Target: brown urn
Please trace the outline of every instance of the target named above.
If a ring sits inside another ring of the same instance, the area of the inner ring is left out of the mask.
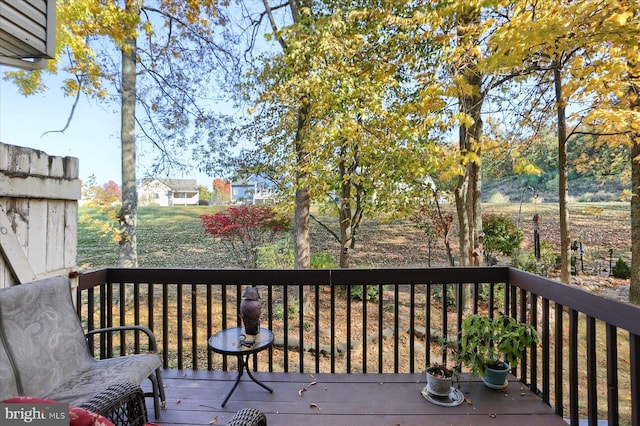
[[[245,332],[247,339],[256,335],[259,333],[260,324],[261,304],[259,300],[260,298],[256,287],[249,287],[244,291],[240,308],[242,320],[245,328]]]

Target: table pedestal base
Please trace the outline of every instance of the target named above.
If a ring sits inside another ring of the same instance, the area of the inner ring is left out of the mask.
[[[273,390],[263,383],[258,380],[253,376],[249,367],[248,362],[249,354],[243,355],[238,353],[238,374],[235,382],[232,388],[227,395],[224,400],[221,406],[224,407],[228,400],[235,390],[239,383],[245,369],[246,369],[247,373],[251,380],[270,392],[273,393]]]

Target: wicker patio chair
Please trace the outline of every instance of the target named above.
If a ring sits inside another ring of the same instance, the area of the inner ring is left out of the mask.
[[[264,414],[260,411],[254,408],[243,408],[236,413],[227,425],[230,426],[267,426],[267,420]]]
[[[147,413],[144,396],[143,392],[139,385],[127,382],[123,382],[111,386],[105,390],[97,394],[89,400],[79,406],[84,409],[101,415],[108,419],[116,426],[143,426],[147,421]]]

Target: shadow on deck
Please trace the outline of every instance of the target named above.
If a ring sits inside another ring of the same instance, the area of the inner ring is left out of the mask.
[[[252,382],[245,374],[224,408],[220,406],[236,378],[236,372],[179,370],[164,370],[164,377],[168,407],[162,411],[160,419],[153,419],[153,408],[149,399],[148,404],[150,420],[162,425],[226,425],[237,411],[246,407],[256,408],[265,413],[269,425],[443,425],[547,425],[567,425],[553,410],[513,377],[505,391],[488,389],[479,379],[471,379],[464,374],[457,385],[464,396],[464,401],[459,406],[445,407],[434,405],[420,394],[426,380],[423,374],[346,374],[254,373],[255,377],[275,390],[271,393]]]

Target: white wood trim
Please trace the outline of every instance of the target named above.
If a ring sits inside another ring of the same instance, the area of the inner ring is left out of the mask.
[[[10,58],[0,56],[0,65],[4,65],[22,69],[27,70],[36,70],[43,69],[47,66],[47,61],[42,59],[36,59],[32,61]]]
[[[7,216],[6,212],[2,206],[0,206],[0,247],[6,260],[8,265],[20,283],[36,280],[36,276],[21,245],[12,229],[12,225]]]
[[[28,176],[14,177],[5,175],[0,181],[0,193],[4,197],[18,197],[47,199],[70,200],[79,200],[81,196],[81,181],[78,179],[71,180],[59,179],[54,179],[37,176]]]

